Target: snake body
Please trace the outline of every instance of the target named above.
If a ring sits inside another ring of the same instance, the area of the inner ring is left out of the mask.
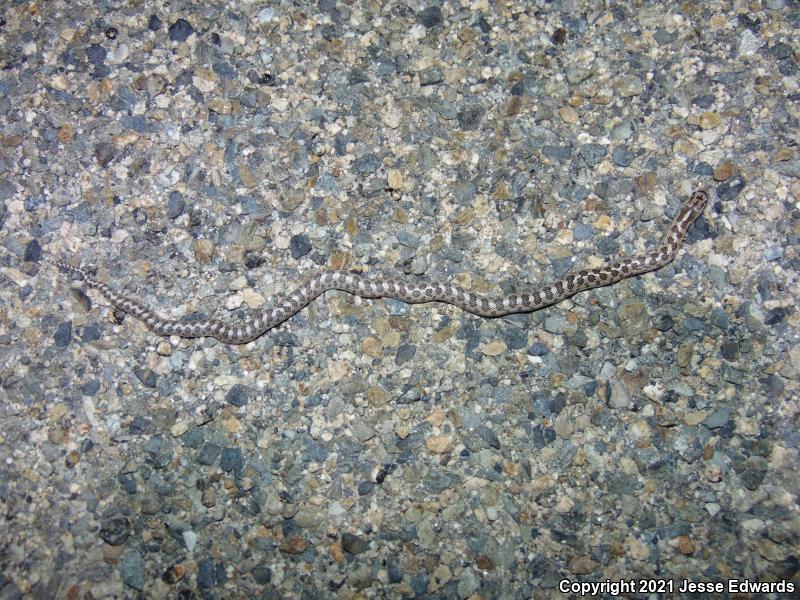
[[[443,302],[457,306],[471,313],[484,317],[496,317],[515,313],[530,312],[556,303],[581,291],[609,285],[624,279],[660,268],[668,264],[675,258],[690,227],[702,213],[708,201],[708,193],[698,189],[682,207],[666,232],[657,249],[646,254],[607,264],[599,268],[578,271],[550,284],[528,292],[496,298],[483,297],[452,284],[439,282],[411,283],[387,279],[371,279],[347,271],[331,270],[320,272],[282,299],[279,305],[265,309],[237,324],[214,319],[196,320],[171,320],[161,318],[150,308],[137,300],[121,295],[105,284],[92,278],[85,270],[58,261],[54,263],[68,272],[79,276],[89,287],[97,290],[116,308],[143,322],[154,333],[165,336],[175,335],[186,338],[213,337],[230,344],[242,344],[252,341],[297,313],[326,290],[337,289],[365,298],[393,297],[407,303]]]

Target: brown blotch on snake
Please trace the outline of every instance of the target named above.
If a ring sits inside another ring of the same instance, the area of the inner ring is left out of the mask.
[[[159,335],[187,337],[214,337],[229,344],[242,344],[252,341],[292,316],[325,291],[335,289],[366,298],[391,297],[409,303],[424,303],[436,301],[451,304],[482,317],[495,317],[516,313],[531,312],[556,303],[579,292],[615,283],[623,279],[658,269],[668,264],[675,258],[690,227],[702,213],[708,201],[708,195],[703,189],[694,192],[670,225],[656,250],[640,256],[628,258],[593,269],[583,270],[529,292],[496,298],[486,298],[451,284],[431,283],[400,283],[393,280],[371,279],[345,271],[324,271],[316,274],[299,288],[288,294],[273,308],[264,309],[236,324],[215,320],[170,320],[161,318],[152,310],[138,301],[119,294],[105,284],[94,279],[83,269],[55,261],[57,266],[81,278],[89,287],[97,290],[116,308],[143,322],[150,330]]]

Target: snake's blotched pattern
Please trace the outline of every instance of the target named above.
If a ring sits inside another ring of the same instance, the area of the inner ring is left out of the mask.
[[[119,294],[105,284],[92,278],[82,269],[60,262],[54,263],[63,269],[80,277],[89,287],[97,290],[116,308],[140,320],[154,333],[165,336],[176,335],[182,337],[213,337],[230,344],[242,344],[252,341],[295,314],[325,291],[333,289],[341,290],[365,298],[392,297],[408,303],[424,303],[436,301],[451,304],[482,317],[496,317],[514,313],[530,312],[556,303],[581,291],[609,285],[624,279],[663,267],[674,259],[691,225],[702,213],[708,201],[708,193],[698,189],[681,209],[664,236],[658,248],[652,252],[605,265],[601,267],[569,274],[561,280],[528,292],[497,298],[486,298],[451,284],[441,282],[411,283],[385,279],[371,279],[345,271],[322,271],[286,296],[278,306],[265,309],[237,324],[216,320],[169,320],[161,318],[141,302]]]

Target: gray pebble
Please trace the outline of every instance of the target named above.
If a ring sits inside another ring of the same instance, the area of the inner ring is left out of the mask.
[[[171,41],[178,42],[184,42],[194,31],[192,26],[189,22],[182,18],[180,18],[169,27],[169,35]]]
[[[106,57],[107,53],[105,49],[102,45],[98,44],[93,44],[87,48],[86,53],[88,61],[94,65],[99,65],[105,62]]]
[[[381,166],[381,160],[375,153],[368,153],[356,158],[353,162],[353,168],[357,174],[368,175],[374,173]]]
[[[54,334],[54,338],[55,346],[59,348],[63,348],[68,346],[71,340],[72,326],[72,321],[67,321],[59,324]]]
[[[593,228],[590,224],[584,223],[578,223],[575,227],[573,231],[573,238],[575,242],[578,242],[590,240],[594,235]]]
[[[417,18],[418,22],[427,28],[432,28],[443,24],[443,16],[441,8],[437,6],[432,6],[425,9],[418,13]]]
[[[541,425],[535,425],[531,431],[531,441],[533,446],[537,451],[549,445],[556,440],[557,435],[554,429],[549,427],[545,427]]]
[[[344,551],[352,555],[361,554],[365,552],[369,549],[369,542],[361,537],[360,537],[348,532],[344,532],[341,537],[341,544]]]
[[[173,220],[179,217],[183,213],[185,206],[185,202],[183,196],[180,192],[174,190],[169,195],[167,206],[168,217]]]
[[[636,156],[626,148],[620,146],[615,148],[612,153],[612,160],[614,164],[621,167],[628,167]]]
[[[16,193],[16,187],[10,180],[3,178],[5,179],[0,179],[0,200],[7,200],[13,197]],[[2,208],[5,209],[5,207]]]
[[[310,253],[312,249],[312,246],[306,234],[295,234],[290,241],[290,253],[292,258],[296,260]]]
[[[226,472],[232,472],[237,476],[241,475],[243,468],[243,462],[241,448],[237,447],[227,447],[223,449],[220,461],[220,469]]]
[[[746,185],[746,181],[742,175],[737,175],[718,186],[716,192],[717,197],[721,200],[727,201],[735,199],[744,188]]]
[[[469,106],[464,108],[457,113],[457,118],[459,126],[462,130],[473,130],[478,129],[485,110],[479,106]]]
[[[439,493],[450,487],[452,483],[452,478],[442,471],[432,471],[423,477],[422,482],[425,489],[432,493]]]
[[[219,453],[220,449],[218,445],[211,443],[205,443],[199,452],[197,460],[201,464],[206,465],[210,465],[214,463]]]
[[[156,388],[156,375],[151,369],[147,368],[142,368],[137,366],[133,368],[134,373],[137,378],[145,387],[152,388]]]
[[[428,86],[438,84],[444,81],[444,77],[441,68],[435,67],[422,70],[419,74],[420,84],[422,86]]]
[[[495,431],[484,425],[479,425],[476,429],[476,431],[481,438],[491,447],[499,450],[501,446],[500,441]]]
[[[225,400],[228,403],[234,406],[240,407],[246,405],[250,399],[250,391],[247,386],[240,384],[234,384],[226,395]]]
[[[607,154],[607,150],[605,146],[595,143],[582,145],[579,149],[579,154],[589,166],[594,166],[600,163]]]
[[[395,360],[395,364],[399,366],[403,365],[410,360],[415,355],[416,351],[416,346],[412,344],[401,344],[398,348],[396,353]]]
[[[37,239],[33,239],[26,245],[25,249],[24,260],[27,262],[37,262],[41,259],[42,253],[42,248]]]
[[[103,521],[100,526],[99,535],[105,542],[113,546],[118,546],[123,544],[129,537],[133,526],[132,522],[126,517],[122,516],[116,516]]]
[[[535,341],[527,350],[527,354],[533,356],[542,356],[548,353],[549,351],[546,345],[539,341]]]
[[[718,408],[704,419],[703,424],[710,429],[717,429],[727,424],[730,419],[732,412],[730,409],[724,408]]]
[[[116,151],[112,143],[101,142],[95,145],[94,153],[98,164],[104,168],[115,158]]]
[[[135,550],[129,550],[124,553],[120,559],[119,566],[120,571],[123,582],[129,586],[137,590],[142,591],[145,583],[143,561],[141,554]]]

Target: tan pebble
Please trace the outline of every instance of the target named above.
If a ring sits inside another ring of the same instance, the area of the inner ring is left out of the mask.
[[[697,155],[700,149],[697,143],[690,139],[682,139],[677,141],[673,145],[673,152],[680,155],[690,157]]]
[[[332,544],[329,551],[330,555],[337,563],[341,563],[345,558],[345,556],[341,546],[341,542],[342,541],[338,540]]]
[[[647,544],[635,537],[629,536],[626,541],[627,542],[629,555],[635,560],[644,561],[650,557],[651,551]]]
[[[563,121],[568,124],[575,124],[578,120],[578,115],[577,111],[573,108],[569,106],[566,106],[559,109],[559,114],[562,120]]]
[[[433,592],[446,585],[452,578],[452,574],[448,566],[441,564],[434,569],[433,576],[429,583],[428,591]]]
[[[67,78],[64,75],[60,74],[55,76],[50,79],[50,86],[60,91],[64,91],[68,89],[69,85]]]
[[[702,422],[707,418],[711,411],[707,410],[700,410],[698,411],[694,411],[687,413],[684,417],[684,424],[691,426],[695,426]]]
[[[778,149],[774,156],[774,160],[778,162],[785,161],[793,160],[795,156],[795,151],[791,148],[785,147]]]
[[[507,351],[506,343],[502,341],[494,341],[486,344],[482,346],[481,350],[484,355],[491,356],[497,356]]]
[[[368,355],[372,357],[379,357],[381,354],[381,346],[380,342],[377,338],[370,336],[363,341],[361,345],[363,351]]]
[[[214,491],[214,487],[208,487],[202,491],[201,502],[205,508],[212,508],[216,506],[216,500]]]
[[[250,309],[257,309],[263,306],[266,300],[261,294],[248,287],[242,291],[242,297],[244,301]]]
[[[403,184],[403,177],[401,172],[397,169],[389,169],[388,174],[388,184],[391,189],[398,190],[402,188]]]
[[[179,437],[188,431],[189,427],[189,423],[185,421],[177,421],[170,429],[170,434],[174,437]]]
[[[214,254],[214,243],[208,239],[199,239],[194,241],[194,252],[196,260],[202,263],[206,263],[210,261]]]
[[[243,356],[239,362],[240,365],[244,371],[249,372],[253,372],[259,370],[261,367],[261,361],[251,356]]]
[[[595,571],[598,566],[599,565],[588,556],[581,556],[571,560],[569,571],[572,573],[580,575],[587,575]]]
[[[677,538],[677,547],[681,553],[688,556],[694,553],[696,548],[694,544],[688,536],[682,535]]]
[[[67,124],[60,127],[57,132],[57,136],[60,141],[65,142],[72,140],[75,135],[75,128],[71,125]]]
[[[335,382],[340,381],[346,377],[348,370],[348,363],[345,361],[339,361],[331,360],[328,364],[328,374],[331,380]]]
[[[439,427],[443,422],[445,417],[444,412],[441,408],[435,408],[427,418],[428,422],[435,427]]]
[[[238,419],[232,416],[223,419],[223,424],[227,432],[232,434],[238,432],[241,428],[241,424]]]
[[[557,513],[561,514],[565,514],[570,512],[574,507],[574,502],[570,497],[566,495],[562,495],[557,501],[553,508]]]
[[[684,344],[677,350],[676,355],[676,361],[679,367],[683,368],[687,367],[690,363],[691,359],[693,355],[693,350],[691,346],[687,344]]]
[[[705,130],[712,129],[717,127],[721,124],[721,119],[718,113],[711,111],[709,111],[702,114],[700,118],[700,127]]]
[[[450,435],[436,435],[426,438],[426,446],[432,453],[443,454],[451,451],[454,444],[453,437]]]
[[[400,440],[406,439],[411,432],[411,428],[407,423],[403,422],[397,422],[394,426],[394,432]]]
[[[373,385],[367,390],[366,395],[367,400],[372,407],[377,407],[385,405],[389,399],[389,394],[384,388],[378,385]]]
[[[283,540],[279,548],[284,552],[290,554],[300,554],[306,550],[310,545],[308,541],[298,536],[292,536]]]
[[[718,466],[714,465],[709,465],[705,470],[704,475],[707,480],[714,483],[721,481],[722,477],[722,470]]]
[[[720,182],[727,181],[732,175],[734,170],[733,165],[730,161],[722,161],[714,170],[713,176],[715,180]]]
[[[170,343],[164,340],[158,343],[156,350],[157,353],[162,356],[170,356],[172,353],[172,347]]]

